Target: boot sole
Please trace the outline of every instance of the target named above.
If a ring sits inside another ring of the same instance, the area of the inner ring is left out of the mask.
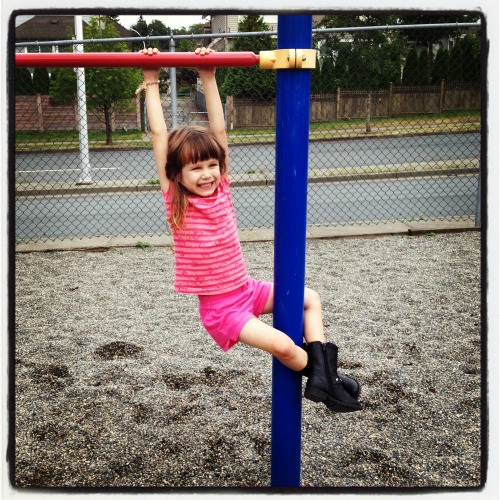
[[[353,405],[340,401],[330,396],[330,395],[323,391],[314,387],[306,387],[304,393],[304,397],[314,402],[323,402],[327,407],[333,411],[338,412],[351,412],[358,411],[362,409],[362,407],[360,403]]]

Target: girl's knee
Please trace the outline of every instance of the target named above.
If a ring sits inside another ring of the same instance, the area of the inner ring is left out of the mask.
[[[275,342],[273,346],[273,350],[272,354],[278,358],[284,360],[289,360],[293,359],[296,355],[296,349],[297,347],[291,338],[285,335],[284,337],[278,341]]]
[[[304,302],[304,306],[306,309],[311,308],[321,308],[321,298],[319,293],[311,289],[307,288],[305,288]]]

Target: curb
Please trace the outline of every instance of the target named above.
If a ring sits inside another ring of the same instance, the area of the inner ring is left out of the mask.
[[[335,174],[335,169],[311,169],[308,179],[309,183],[327,183],[353,181],[398,179],[429,176],[457,176],[479,174],[479,159],[467,160],[467,164],[475,166],[466,168],[446,168],[446,162],[434,162],[442,168],[428,168],[433,165],[428,162],[424,164],[408,164],[365,167],[359,167],[360,173],[346,174]],[[80,195],[91,193],[99,193],[103,194],[159,191],[159,184],[149,182],[145,179],[138,180],[110,181],[101,181],[89,184],[55,183],[49,184],[16,185],[15,197],[47,196]],[[232,174],[231,179],[231,187],[267,187],[275,184],[275,174],[254,173],[253,174]],[[456,165],[457,162],[448,162],[449,165]],[[394,171],[382,171],[387,169],[393,169]],[[347,169],[336,169],[342,171]],[[328,175],[323,174],[328,171]]]
[[[373,132],[366,133],[363,129],[343,129],[340,131],[348,134],[346,135],[339,135],[337,129],[333,132],[329,130],[317,132],[323,134],[322,136],[315,136],[314,131],[309,138],[309,142],[333,141],[356,140],[369,138],[373,139],[397,137],[415,137],[431,135],[463,134],[466,133],[481,133],[481,129],[459,130],[433,130],[426,132],[420,132],[388,133],[388,134]],[[105,152],[137,150],[151,150],[152,145],[146,145],[142,139],[128,141],[126,145],[112,145],[110,146],[100,145],[88,147],[90,152]],[[227,136],[231,139],[230,146],[243,146],[276,144],[275,134],[269,134],[270,140],[264,140],[258,139],[242,142],[236,141],[240,136],[236,135],[232,136]],[[79,147],[71,147],[60,150],[29,149],[23,150],[23,144],[19,144],[21,148],[15,153],[26,154],[53,153],[77,153],[80,151]],[[133,146],[132,142],[141,142],[141,145]],[[333,137],[324,137],[324,135],[331,133]],[[152,139],[148,138],[149,142]]]
[[[481,231],[481,226],[475,226],[475,219],[456,219],[421,221],[379,221],[369,224],[318,226],[307,226],[306,240],[320,239],[355,238],[393,236],[407,237],[469,231]],[[174,244],[171,235],[166,232],[162,235],[142,236],[104,236],[24,243],[16,244],[15,253],[45,252],[52,251],[84,251],[91,252],[108,251],[114,248],[120,248],[133,247],[145,249],[149,247],[170,247]],[[274,241],[274,228],[260,228],[247,230],[239,230],[240,242],[245,243]]]

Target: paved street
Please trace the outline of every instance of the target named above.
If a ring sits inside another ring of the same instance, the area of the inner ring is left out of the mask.
[[[408,163],[449,161],[480,158],[480,133],[462,133],[458,134],[430,135],[405,137],[369,138],[334,141],[311,141],[309,148],[309,169],[325,169]],[[17,153],[16,158],[16,183],[35,183],[76,182],[80,175],[80,153],[54,152],[52,153]],[[152,150],[109,151],[95,151],[90,153],[90,161],[92,168],[92,177],[94,181],[116,180],[151,179],[157,177]],[[269,173],[275,170],[275,144],[259,144],[257,145],[234,145],[230,147],[231,171],[237,174],[250,171]]]
[[[474,175],[444,176],[428,177],[311,184],[309,188],[308,223],[322,225],[355,222],[428,218],[473,215],[476,209],[477,179]],[[106,193],[91,192],[85,195],[33,197],[18,197],[16,204],[16,237],[18,241],[37,239],[145,234],[162,234],[165,230],[164,208],[158,190],[148,192]],[[468,159],[477,161],[480,154],[480,135],[476,133],[453,134],[310,142],[309,169],[328,169],[409,163],[436,163]],[[79,153],[55,153],[16,154],[16,179],[23,187],[33,183],[76,182],[80,175]],[[148,150],[91,152],[92,176],[94,181],[148,179],[157,178],[152,151]],[[274,187],[245,187],[232,189],[240,229],[271,228],[274,224]],[[270,173],[274,171],[275,152],[273,144],[231,146],[231,171],[236,174],[252,171]]]
[[[334,224],[346,222],[376,221],[458,216],[469,216],[475,213],[477,189],[477,176],[451,176],[354,182],[310,184],[308,199],[308,224]],[[164,208],[160,192],[139,192],[135,193],[105,194],[86,196],[22,197],[16,201],[16,239],[20,241],[39,238],[46,239],[73,237],[88,237],[97,235],[144,234],[163,234],[166,228]],[[233,197],[240,229],[274,227],[274,187],[246,187],[233,189]]]

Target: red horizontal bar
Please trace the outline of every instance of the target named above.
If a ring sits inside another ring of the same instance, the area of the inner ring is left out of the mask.
[[[98,52],[94,53],[18,53],[15,57],[17,67],[35,68],[40,67],[201,67],[205,66],[212,67],[247,67],[259,65],[260,56],[252,52],[214,52],[207,55],[201,56],[192,52],[161,52],[151,56],[140,53],[103,53]]]

